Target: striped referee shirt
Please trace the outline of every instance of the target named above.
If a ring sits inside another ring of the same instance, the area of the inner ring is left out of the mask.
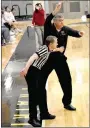
[[[48,58],[50,53],[47,46],[45,45],[42,46],[40,46],[40,47],[36,52],[36,54],[40,57],[38,59],[33,62],[32,66],[33,66],[39,69],[40,71],[42,67],[46,62]]]

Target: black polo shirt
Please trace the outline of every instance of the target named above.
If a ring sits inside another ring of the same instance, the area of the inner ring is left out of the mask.
[[[73,29],[66,26],[63,26],[60,31],[57,31],[54,25],[54,24],[51,23],[51,21],[53,18],[54,17],[52,13],[46,18],[46,20],[44,26],[44,43],[45,45],[45,40],[47,37],[48,36],[53,35],[51,36],[56,36],[58,40],[58,47],[64,46],[65,50],[66,49],[68,36],[78,37],[82,37],[79,35],[79,31],[75,30],[73,30]],[[64,50],[63,54],[65,52]]]

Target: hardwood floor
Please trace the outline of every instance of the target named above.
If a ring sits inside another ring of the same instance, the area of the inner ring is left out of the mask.
[[[73,93],[72,105],[76,107],[77,109],[77,111],[75,112],[73,112],[66,110],[63,108],[62,99],[63,94],[57,77],[55,71],[52,72],[49,77],[48,82],[48,101],[48,105],[50,113],[57,115],[55,120],[47,121],[44,122],[44,126],[47,127],[54,127],[52,126],[59,127],[89,127],[89,70],[88,72],[89,66],[89,59],[79,58],[79,60],[77,59],[72,59],[68,60],[68,62],[70,69],[72,77]],[[78,64],[76,63],[78,60]]]
[[[12,43],[14,44],[5,45],[7,46],[2,46],[2,73],[3,71],[11,57],[15,50],[23,34],[19,34],[17,37],[17,40]]]

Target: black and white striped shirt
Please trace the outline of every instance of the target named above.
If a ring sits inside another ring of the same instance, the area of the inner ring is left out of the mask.
[[[36,53],[39,57],[39,59],[35,60],[32,65],[33,66],[39,69],[41,69],[44,64],[45,64],[48,58],[50,53],[47,46],[45,45],[41,46],[40,47],[36,52]]]

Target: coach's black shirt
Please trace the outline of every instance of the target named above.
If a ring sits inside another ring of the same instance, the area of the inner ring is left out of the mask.
[[[52,13],[46,18],[46,20],[44,26],[44,45],[45,43],[45,39],[48,38],[46,37],[50,35],[55,36],[58,38],[58,47],[64,46],[65,50],[66,49],[68,36],[78,37],[82,37],[79,35],[79,31],[75,30],[72,29],[66,26],[63,26],[60,31],[57,31],[54,25],[54,24],[51,23],[51,21],[53,18],[54,17]]]

